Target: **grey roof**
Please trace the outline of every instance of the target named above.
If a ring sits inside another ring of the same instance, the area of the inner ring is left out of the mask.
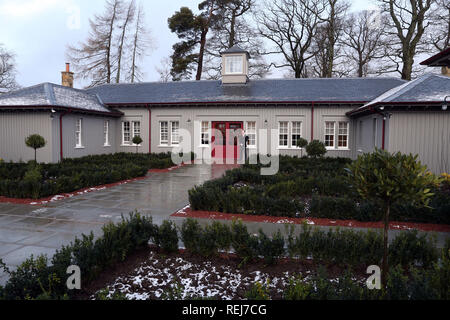
[[[392,89],[365,105],[368,106],[378,104],[401,103],[406,103],[411,102],[415,103],[420,102],[439,102],[443,101],[445,97],[450,95],[450,77],[434,74],[427,74],[419,78]]]
[[[97,95],[93,93],[88,93],[84,90],[80,90],[49,83],[41,84],[0,95],[0,108],[5,107],[41,107],[45,106],[52,107],[59,107],[75,109],[90,112],[113,113],[118,113],[105,106]]]
[[[370,101],[387,91],[404,83],[404,80],[388,78],[342,78],[338,79],[274,79],[252,80],[244,85],[222,85],[220,81],[191,81],[160,83],[114,84],[97,86],[86,91],[98,94],[105,104],[170,104],[246,102],[250,103],[255,102],[267,103],[274,102],[347,102],[358,102],[362,103]]]
[[[234,46],[224,51],[220,52],[222,54],[242,53],[246,53],[249,58],[250,58],[250,56],[249,52],[236,45],[234,45]]]

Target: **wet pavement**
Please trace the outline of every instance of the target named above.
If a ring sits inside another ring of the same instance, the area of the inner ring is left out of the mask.
[[[105,223],[120,221],[122,215],[127,216],[131,211],[138,210],[142,215],[153,217],[153,222],[159,224],[173,213],[188,204],[188,190],[195,186],[213,178],[221,176],[230,166],[188,165],[169,172],[157,173],[150,173],[148,178],[110,188],[68,198],[41,206],[24,205],[0,203],[0,257],[9,268],[15,268],[31,255],[47,254],[50,258],[55,251],[63,245],[69,244],[75,237],[92,232],[97,236],[101,235],[101,228]],[[5,283],[7,277],[0,270],[0,285]]]
[[[127,216],[130,212],[137,210],[143,215],[152,217],[154,223],[160,224],[164,220],[171,218],[177,225],[181,225],[183,218],[169,216],[188,204],[188,190],[208,180],[219,177],[233,166],[188,165],[169,172],[159,173],[150,173],[148,178],[85,194],[38,206],[11,204],[0,203],[0,258],[11,268],[15,268],[31,255],[47,254],[50,258],[55,251],[63,245],[69,244],[75,237],[92,232],[97,236],[101,235],[101,228],[106,223],[120,221],[122,215]],[[280,224],[245,222],[251,232],[257,233],[258,229],[262,228],[268,235],[280,230],[285,233],[286,227]],[[438,244],[441,248],[449,234],[445,233],[436,233]],[[4,284],[7,276],[0,271],[0,285]],[[402,231],[391,230],[390,235],[391,239]],[[208,223],[208,220],[201,220],[202,224]],[[301,228],[297,224],[296,229]],[[330,227],[319,227],[325,229]]]

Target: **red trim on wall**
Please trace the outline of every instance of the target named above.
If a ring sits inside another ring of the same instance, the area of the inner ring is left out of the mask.
[[[385,128],[386,120],[384,116],[383,115],[382,130],[382,150],[385,150]]]
[[[312,102],[311,105],[311,141],[315,140],[314,139],[314,102]]]

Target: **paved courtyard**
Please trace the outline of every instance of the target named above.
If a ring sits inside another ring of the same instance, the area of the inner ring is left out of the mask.
[[[101,227],[106,223],[120,221],[122,214],[126,215],[136,209],[144,215],[152,217],[154,222],[160,224],[164,219],[169,219],[171,214],[184,207],[188,204],[188,190],[208,180],[221,176],[230,166],[189,165],[169,172],[159,173],[150,173],[148,178],[102,190],[96,191],[40,206],[10,204],[0,203],[0,258],[10,267],[14,268],[31,255],[47,254],[50,258],[54,252],[64,244],[69,244],[75,237],[92,232],[97,236],[101,235]],[[249,230],[256,233],[260,227],[269,235],[279,229],[285,230],[284,225],[266,223],[246,222]],[[438,233],[438,246],[442,246],[448,234],[444,233]],[[6,275],[0,272],[0,285],[5,283]],[[180,225],[184,218],[172,217],[176,224]],[[400,231],[391,231],[391,238],[395,237]],[[208,222],[204,220],[203,224]]]

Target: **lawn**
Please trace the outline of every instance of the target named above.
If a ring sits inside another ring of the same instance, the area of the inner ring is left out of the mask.
[[[381,221],[382,214],[381,204],[363,199],[359,196],[347,179],[346,166],[351,163],[351,159],[341,158],[300,158],[280,156],[280,171],[275,175],[263,177],[260,173],[261,165],[248,165],[229,171],[221,178],[207,182],[189,191],[190,206],[193,210],[197,210],[250,215],[264,215],[282,217],[313,218],[322,218],[367,221]],[[434,194],[428,207],[417,207],[408,203],[398,203],[392,208],[391,221],[445,224],[450,224],[450,181],[447,177],[438,187],[430,186]]]
[[[115,153],[117,154],[98,155],[72,159],[65,159],[61,162],[56,164],[37,164],[32,161],[25,163],[14,163],[0,162],[0,196],[25,199],[38,199],[62,193],[72,192],[80,189],[113,183],[128,179],[145,176],[150,169],[162,169],[174,166],[170,153],[154,154]]]

